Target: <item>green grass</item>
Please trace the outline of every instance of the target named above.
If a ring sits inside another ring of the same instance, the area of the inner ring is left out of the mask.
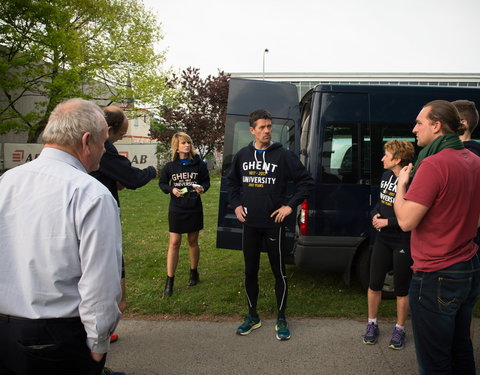
[[[241,251],[219,249],[215,248],[219,189],[219,178],[212,178],[212,187],[203,197],[205,229],[200,232],[200,241],[201,254],[199,268],[201,283],[194,287],[187,287],[189,268],[188,248],[184,234],[175,280],[174,295],[169,298],[163,298],[163,291],[166,275],[166,257],[168,242],[168,212],[169,196],[161,192],[158,187],[158,180],[154,180],[146,186],[136,190],[124,190],[120,192],[127,289],[127,316],[186,316],[191,318],[203,316],[225,318],[242,316],[246,311],[246,299],[243,284],[243,260]],[[287,317],[327,317],[366,318],[367,311],[366,294],[354,279],[349,287],[343,283],[342,274],[313,272],[287,264],[287,274],[289,285],[289,295],[287,309]],[[259,313],[265,317],[273,317],[276,313],[274,282],[266,254],[262,254],[259,276],[260,284],[260,292],[258,306]],[[395,300],[384,300],[380,306],[379,318],[395,318]]]

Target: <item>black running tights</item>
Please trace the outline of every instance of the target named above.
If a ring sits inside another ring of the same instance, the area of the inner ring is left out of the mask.
[[[288,292],[288,288],[284,261],[283,257],[285,236],[283,227],[269,228],[257,228],[244,225],[243,230],[242,244],[245,264],[245,287],[247,296],[247,300],[250,314],[257,315],[257,302],[259,290],[258,281],[258,275],[260,260],[261,249],[263,248],[268,254],[270,264],[272,272],[275,278],[275,290],[279,317],[284,317]]]

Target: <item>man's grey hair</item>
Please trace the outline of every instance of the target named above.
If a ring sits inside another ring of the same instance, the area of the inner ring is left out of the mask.
[[[83,136],[86,132],[90,132],[94,142],[98,142],[100,133],[106,126],[104,114],[98,105],[92,102],[82,99],[77,98],[70,99],[57,105],[51,114],[42,136],[43,144],[50,144],[67,145],[74,146],[80,144]]]

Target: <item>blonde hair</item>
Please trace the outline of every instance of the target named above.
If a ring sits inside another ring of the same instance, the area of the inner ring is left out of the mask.
[[[389,151],[392,155],[392,159],[400,159],[400,163],[399,163],[402,167],[407,166],[411,161],[412,163],[415,153],[415,149],[411,142],[407,141],[397,140],[392,140],[385,143],[384,148],[385,151]]]
[[[172,160],[175,161],[179,159],[179,155],[178,151],[179,145],[181,141],[186,141],[190,143],[191,147],[190,146],[190,151],[188,157],[189,159],[193,159],[196,154],[196,151],[191,138],[189,135],[183,132],[176,132],[172,137],[171,144],[171,148]]]

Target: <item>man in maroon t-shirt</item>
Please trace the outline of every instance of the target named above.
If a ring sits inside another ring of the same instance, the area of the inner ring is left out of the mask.
[[[425,105],[417,117],[413,132],[416,136],[418,145],[425,148],[420,152],[415,168],[410,164],[400,172],[394,206],[399,225],[405,231],[411,231],[411,252],[414,263],[412,267],[414,272],[409,291],[409,298],[418,365],[421,374],[443,373],[460,374],[475,374],[475,365],[469,331],[473,306],[480,292],[480,264],[476,254],[478,246],[473,242],[480,220],[480,201],[476,196],[480,180],[480,159],[465,148],[459,138],[464,129],[457,110],[450,102],[437,100]],[[413,168],[414,177],[407,193],[406,190]]]

